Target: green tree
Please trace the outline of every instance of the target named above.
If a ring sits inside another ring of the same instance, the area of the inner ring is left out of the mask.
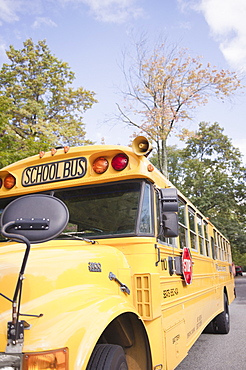
[[[67,63],[59,60],[51,54],[45,40],[38,42],[36,46],[30,38],[23,43],[23,49],[17,51],[12,45],[6,53],[11,63],[3,65],[0,71],[0,144],[1,152],[8,153],[1,161],[2,165],[35,153],[41,149],[46,150],[51,147],[64,144],[71,145],[90,143],[85,137],[85,130],[83,120],[83,113],[93,105],[96,101],[94,92],[85,89],[81,87],[75,89],[71,87],[75,77]]]
[[[126,63],[123,63],[123,70],[126,82],[126,89],[122,92],[125,99],[125,105],[122,107],[118,104],[121,119],[125,123],[134,127],[150,139],[155,147],[157,154],[158,166],[163,174],[167,176],[167,140],[170,134],[175,132],[182,136],[186,136],[190,134],[186,129],[181,130],[179,125],[192,118],[192,113],[198,106],[207,104],[210,97],[215,97],[223,100],[235,92],[240,86],[240,80],[235,73],[224,69],[220,70],[208,63],[206,66],[202,65],[200,57],[193,58],[188,54],[187,50],[174,48],[170,50],[165,44],[160,44],[150,53],[146,48],[146,42],[143,41],[135,45],[136,54],[129,68],[124,67]]]
[[[245,198],[246,190],[245,177],[246,169],[243,164],[241,152],[232,145],[231,141],[227,136],[223,134],[223,129],[217,123],[211,124],[201,122],[195,136],[186,140],[186,145],[184,149],[170,148],[169,153],[169,169],[170,179],[180,190],[185,195],[196,205],[198,209],[214,223],[230,240],[233,246],[235,253],[246,253],[246,202]]]

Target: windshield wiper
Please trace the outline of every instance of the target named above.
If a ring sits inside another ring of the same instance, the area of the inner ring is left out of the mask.
[[[83,232],[63,232],[59,235],[62,236],[67,236],[71,238],[82,240],[88,243],[94,244],[97,243],[95,240],[93,240],[76,235],[82,233],[83,235]]]

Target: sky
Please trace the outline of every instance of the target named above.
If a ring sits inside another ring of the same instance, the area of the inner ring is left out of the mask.
[[[201,56],[204,64],[210,63],[220,69],[235,71],[241,75],[246,86],[246,0],[240,0],[0,0],[0,66],[9,62],[6,52],[11,44],[17,49],[21,49],[25,40],[31,37],[34,43],[45,39],[51,53],[59,59],[68,63],[75,76],[74,86],[94,91],[99,102],[84,114],[84,119],[87,137],[100,145],[103,137],[106,144],[118,144],[127,145],[134,130],[112,119],[117,112],[116,104],[123,101],[118,89],[125,85],[121,66],[124,52],[131,50],[133,38],[139,38],[144,34],[153,45],[160,38],[167,39],[169,43],[177,44],[180,48],[187,48],[190,56]],[[229,101],[224,102],[212,100],[204,107],[198,107],[194,112],[193,121],[185,123],[188,129],[196,130],[200,121],[204,121],[212,123],[217,122],[224,128],[224,134],[232,139],[232,144],[239,149],[246,159],[246,137],[245,122],[246,88]],[[175,137],[171,137],[169,144],[181,145]]]

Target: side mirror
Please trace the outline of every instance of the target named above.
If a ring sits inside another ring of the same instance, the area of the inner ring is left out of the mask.
[[[12,302],[12,322],[8,323],[8,327],[14,328],[10,335],[14,344],[24,339],[18,336],[20,332],[21,334],[19,317],[20,313],[21,295],[23,278],[30,250],[31,244],[29,243],[39,243],[50,240],[60,234],[67,224],[69,217],[69,213],[65,204],[58,199],[48,195],[41,194],[27,195],[16,199],[7,205],[3,211],[1,219],[1,231],[2,235],[15,241],[26,243],[26,248],[20,270],[13,298],[12,300],[6,297],[8,299]]]
[[[1,231],[4,236],[10,239],[17,240],[24,240],[21,237],[27,238],[30,243],[40,243],[51,239],[59,235],[63,231],[67,224],[69,219],[69,213],[65,204],[57,198],[43,194],[35,194],[21,197],[16,199],[6,206],[2,213],[1,222]]]
[[[178,235],[178,217],[176,213],[166,212],[164,213],[163,213],[164,231],[164,236],[167,237],[177,237]]]
[[[178,210],[178,198],[177,189],[175,188],[162,188],[164,189],[160,189],[161,197],[161,208],[164,232],[164,236],[167,237],[177,237],[178,235],[178,218],[177,214]]]

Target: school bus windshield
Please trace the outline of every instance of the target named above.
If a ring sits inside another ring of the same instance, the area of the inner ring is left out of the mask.
[[[54,192],[54,196],[58,198],[64,202],[68,208],[70,216],[68,225],[59,238],[84,237],[111,237],[130,234],[134,235],[138,234],[147,235],[153,234],[153,220],[151,208],[151,185],[144,181],[134,181],[120,182],[107,184],[103,184],[99,186],[92,186],[76,188],[72,188],[60,191],[60,190]],[[0,216],[2,210],[15,198],[4,198],[0,200]],[[0,241],[6,240],[2,235]]]
[[[137,232],[150,234],[152,231],[150,205],[150,187],[146,182],[122,182],[97,186],[74,189],[56,192],[55,196],[62,200],[68,207],[70,215],[69,224],[60,237],[83,236],[91,236],[102,237],[106,235],[111,236],[123,234],[136,234]],[[143,198],[142,204],[140,208],[140,201]],[[140,196],[143,188],[143,197]],[[140,219],[138,216],[140,211]]]

